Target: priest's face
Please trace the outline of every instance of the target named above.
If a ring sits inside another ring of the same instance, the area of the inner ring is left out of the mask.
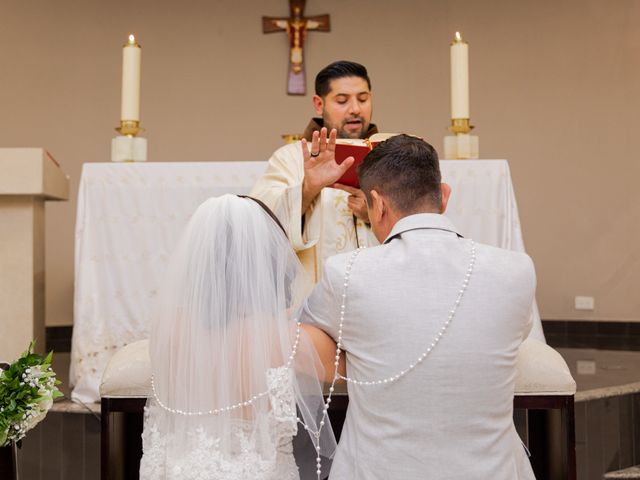
[[[372,114],[372,94],[365,79],[354,76],[334,79],[329,82],[330,90],[325,97],[314,96],[313,101],[316,113],[322,116],[325,126],[329,131],[334,127],[337,131],[338,138],[364,138],[369,128]]]

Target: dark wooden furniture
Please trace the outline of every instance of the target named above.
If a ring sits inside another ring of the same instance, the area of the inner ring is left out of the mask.
[[[142,455],[142,444],[141,440],[143,411],[146,402],[146,398],[102,398],[101,411],[101,480],[113,480],[116,462],[121,462],[117,470],[123,471],[126,479],[137,479],[140,459]],[[514,409],[524,409],[530,413],[540,411],[559,410],[561,415],[561,436],[563,471],[563,479],[576,480],[575,434],[574,395],[527,395],[514,397]],[[529,448],[531,452],[531,462],[538,478],[547,478],[538,474],[545,468],[548,461],[546,450],[547,438],[537,433],[529,438]],[[338,440],[344,423],[348,400],[347,395],[333,395],[329,412],[332,424]],[[113,420],[117,413],[124,416],[120,425],[116,425]],[[119,444],[119,457],[112,444]],[[539,432],[535,425],[530,425],[530,431]],[[118,439],[113,438],[113,431],[118,431]],[[530,416],[530,421],[536,416]]]
[[[575,428],[574,395],[519,395],[514,397],[514,408],[527,410],[529,420],[529,448],[531,455],[530,459],[537,478],[549,478],[548,464],[552,461],[547,447],[551,433],[548,427],[548,416],[544,414],[557,409],[560,413],[560,452],[551,452],[560,457],[561,467],[561,478],[569,480],[576,480],[577,476],[575,445]]]
[[[15,443],[12,442],[9,446],[0,448],[0,479],[7,480],[17,480],[17,451]]]

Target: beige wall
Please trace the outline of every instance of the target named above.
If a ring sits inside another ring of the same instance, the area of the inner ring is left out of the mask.
[[[471,116],[481,140],[481,157],[509,159],[527,247],[536,263],[539,281],[538,297],[543,318],[640,320],[640,193],[636,187],[640,173],[635,122],[640,105],[640,4],[635,0],[528,0],[465,1],[309,0],[307,14],[331,13],[332,33],[310,33],[307,44],[308,86],[318,69],[337,58],[351,58],[368,65],[375,86],[375,121],[386,131],[408,131],[427,137],[440,149],[449,117],[448,45],[453,32],[459,28],[471,44]],[[109,1],[34,0],[0,2],[0,147],[42,146],[50,150],[72,177],[72,201],[47,205],[47,325],[72,324],[73,300],[73,236],[78,180],[83,162],[108,162],[111,136],[119,118],[121,45],[131,29],[143,45],[142,115],[152,161],[263,160],[280,144],[279,134],[301,130],[312,112],[309,97],[286,97],[287,40],[284,34],[262,35],[260,16],[288,14],[286,0]],[[597,310],[584,315],[573,309],[573,295],[594,295]]]

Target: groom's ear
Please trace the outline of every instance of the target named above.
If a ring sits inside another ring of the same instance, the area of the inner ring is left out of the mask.
[[[448,184],[444,183],[441,183],[441,204],[440,213],[443,214],[446,210],[451,192],[451,188]]]
[[[372,189],[370,193],[371,202],[371,206],[370,210],[375,217],[376,223],[379,223],[386,212],[386,207],[385,202],[383,198],[377,191]]]

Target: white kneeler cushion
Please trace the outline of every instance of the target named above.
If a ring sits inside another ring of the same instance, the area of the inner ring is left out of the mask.
[[[149,340],[141,340],[127,345],[116,352],[107,365],[103,375],[100,387],[100,397],[151,397],[151,367],[149,353]]]
[[[517,358],[517,367],[515,395],[574,395],[576,391],[576,384],[564,359],[556,350],[544,343],[528,337],[520,346]]]
[[[517,366],[515,395],[573,395],[576,391],[576,384],[565,361],[559,353],[544,343],[528,337],[520,347],[517,358]],[[100,390],[101,397],[151,397],[151,373],[149,353],[149,340],[142,340],[130,344],[119,350],[110,360],[103,375]]]

